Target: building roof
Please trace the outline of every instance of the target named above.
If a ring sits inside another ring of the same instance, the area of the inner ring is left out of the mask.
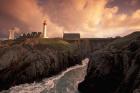
[[[80,33],[64,33],[63,35],[63,39],[66,40],[79,40],[80,38]]]

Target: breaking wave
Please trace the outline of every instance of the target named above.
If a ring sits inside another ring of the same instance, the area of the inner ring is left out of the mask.
[[[47,78],[38,83],[39,82],[35,82],[30,84],[26,83],[28,84],[20,84],[22,85],[12,87],[8,90],[3,91],[0,93],[79,93],[77,89],[77,87],[78,83],[84,79],[86,72],[86,70],[89,59],[86,59],[82,61],[82,65],[78,65],[68,68],[65,72],[64,70],[61,74],[48,78]]]

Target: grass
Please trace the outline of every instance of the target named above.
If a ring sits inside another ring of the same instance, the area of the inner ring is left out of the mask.
[[[71,44],[63,40],[59,39],[39,39],[39,44],[43,44],[48,46],[46,47],[52,48],[59,51],[72,51],[70,52],[74,51],[75,48],[74,45]]]
[[[24,40],[9,40],[3,41],[3,45],[4,44],[8,46],[11,46],[21,44],[29,44],[29,45],[33,43],[36,44],[40,45],[44,45],[49,48],[54,49],[58,51],[70,51],[71,52],[75,50],[76,48],[74,45],[67,42],[61,39],[53,39],[45,38],[47,39],[42,38],[38,38],[38,39]],[[34,43],[37,41],[39,43]]]

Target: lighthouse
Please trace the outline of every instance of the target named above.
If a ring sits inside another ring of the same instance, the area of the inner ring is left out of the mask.
[[[43,38],[47,38],[47,25],[46,20],[44,20],[43,25]]]

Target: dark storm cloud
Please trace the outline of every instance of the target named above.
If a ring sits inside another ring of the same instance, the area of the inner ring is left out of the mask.
[[[106,6],[108,7],[112,7],[115,6],[119,7],[119,13],[123,13],[130,14],[137,10],[138,9],[140,9],[140,0],[110,0]]]

